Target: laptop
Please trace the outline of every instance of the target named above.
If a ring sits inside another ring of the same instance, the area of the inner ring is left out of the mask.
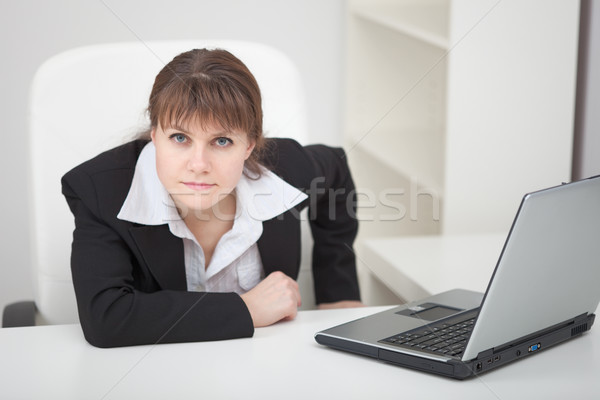
[[[459,289],[452,290],[315,333],[317,343],[333,348],[371,357],[401,366],[459,379],[468,378],[546,350],[562,342],[578,337],[591,328],[600,298],[600,176],[590,178],[527,194],[523,198],[485,294]]]

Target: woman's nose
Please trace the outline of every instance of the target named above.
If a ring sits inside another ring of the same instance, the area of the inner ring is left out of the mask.
[[[210,170],[210,155],[208,149],[204,146],[194,146],[191,150],[190,157],[188,161],[188,168],[195,173],[199,173],[206,172]]]

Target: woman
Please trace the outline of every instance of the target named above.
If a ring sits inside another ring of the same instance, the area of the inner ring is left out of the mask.
[[[148,110],[151,126],[148,136],[103,153],[68,172],[62,179],[63,192],[75,219],[71,264],[80,321],[86,338],[93,346],[104,347],[225,339],[252,336],[255,328],[295,317],[301,299],[296,281],[300,259],[300,210],[308,206],[314,240],[313,271],[317,303],[323,308],[360,305],[352,244],[357,233],[354,187],[342,150],[319,145],[303,147],[291,139],[267,139],[263,138],[261,97],[257,82],[243,63],[226,50],[189,50],[173,59],[157,76],[150,97]]]

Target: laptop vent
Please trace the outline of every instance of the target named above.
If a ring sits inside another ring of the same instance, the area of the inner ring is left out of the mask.
[[[586,331],[588,327],[588,324],[586,323],[583,324],[578,326],[571,329],[571,336],[574,336]]]

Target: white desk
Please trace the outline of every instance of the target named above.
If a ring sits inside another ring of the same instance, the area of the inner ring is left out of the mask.
[[[364,265],[387,286],[405,301],[412,301],[455,288],[461,288],[481,292],[485,292],[499,257],[506,238],[506,234],[479,234],[481,235],[400,237],[373,239],[364,241],[361,246],[360,258]]]
[[[322,347],[313,340],[316,331],[384,309],[376,308],[300,312],[296,320],[257,330],[254,338],[227,341],[104,349],[95,348],[86,343],[78,325],[71,325],[0,329],[0,399],[192,399],[212,399],[221,398],[244,399],[434,399],[446,392],[451,398],[472,399],[587,399],[600,397],[600,330],[597,326],[581,337],[484,375],[462,382],[401,368],[372,359]]]

